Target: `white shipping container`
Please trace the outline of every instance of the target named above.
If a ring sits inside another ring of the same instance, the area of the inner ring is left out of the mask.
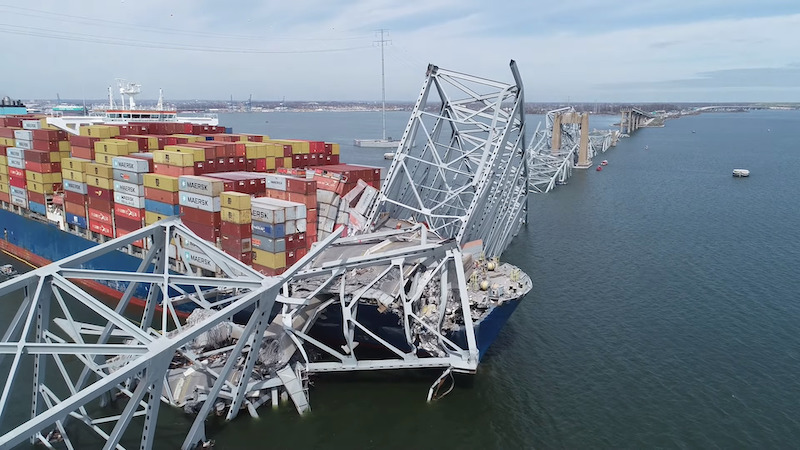
[[[333,231],[335,225],[335,221],[331,219],[324,217],[319,217],[319,230],[325,231],[329,233]]]
[[[265,174],[266,182],[266,188],[276,190],[283,191],[287,191],[287,184],[286,177],[276,174]]]
[[[113,169],[113,179],[115,180],[132,183],[133,184],[142,185],[144,178],[145,173],[140,173],[118,169]]]
[[[219,212],[221,208],[221,202],[220,197],[214,197],[186,192],[181,192],[179,198],[179,205],[211,212]]]
[[[85,195],[88,193],[88,188],[86,183],[79,182],[71,180],[64,179],[62,185],[64,190],[73,192]]]
[[[112,158],[112,165],[114,169],[118,169],[130,172],[139,173],[145,173],[149,172],[149,165],[148,161],[142,159],[120,156]]]
[[[326,203],[319,203],[318,206],[318,217],[324,217],[332,220],[336,218],[339,210]]]
[[[297,232],[306,232],[307,230],[307,219],[303,218],[304,219],[298,219],[296,220],[296,224]]]
[[[20,148],[14,147],[10,147],[6,148],[6,156],[11,157],[19,158],[20,159],[24,159],[24,150]]]
[[[23,159],[21,158],[8,156],[7,158],[8,166],[20,169],[25,169],[25,164]]]
[[[32,141],[20,139],[15,139],[15,143],[16,147],[18,147],[22,149],[32,149]]]
[[[366,216],[378,194],[378,190],[371,186],[367,186],[361,196],[358,202],[355,207],[355,211],[364,216]]]
[[[28,204],[27,199],[26,197],[20,197],[11,195],[10,198],[12,204],[25,208],[28,208]]]
[[[135,196],[119,192],[114,192],[114,202],[123,205],[128,206],[139,209],[144,208],[144,197]]]
[[[255,201],[259,199],[253,199],[251,206],[251,219],[270,224],[277,224],[286,222],[285,210],[280,207],[267,204],[261,204]]]
[[[217,266],[211,258],[202,253],[191,250],[184,248],[181,252],[181,258],[185,264],[192,266],[199,267],[213,271],[217,270]]]
[[[336,206],[338,206],[337,200],[339,197],[335,192],[319,189],[318,188],[316,193],[317,197],[317,203],[326,203],[332,205],[336,202]]]
[[[22,123],[22,128],[25,130],[36,130],[41,129],[41,121],[39,120],[23,120]]]
[[[298,230],[296,224],[296,220],[287,220],[285,223],[285,234],[289,235],[290,234],[294,234],[298,232]]]
[[[208,177],[189,175],[183,175],[179,177],[179,190],[182,191],[206,196],[217,197],[224,191],[224,183],[222,180]]]
[[[130,195],[139,197],[144,196],[144,187],[141,185],[122,181],[118,181],[114,180],[114,191]]]
[[[14,130],[14,138],[17,139],[32,141],[33,140],[33,136],[32,131],[28,130]]]
[[[9,186],[10,188],[10,195],[13,196],[22,197],[27,198],[27,192],[25,188],[21,188],[14,186]]]
[[[301,203],[277,199],[267,198],[259,198],[264,200],[262,203],[281,207],[286,211],[286,220],[292,220],[306,217],[306,206]]]

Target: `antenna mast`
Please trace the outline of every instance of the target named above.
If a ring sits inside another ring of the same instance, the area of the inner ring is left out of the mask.
[[[384,35],[385,29],[380,29],[380,40],[374,42],[379,44],[381,48],[381,75],[382,97],[382,139],[386,141],[386,131],[385,108],[385,79],[384,56],[384,46],[391,41],[384,39]]]

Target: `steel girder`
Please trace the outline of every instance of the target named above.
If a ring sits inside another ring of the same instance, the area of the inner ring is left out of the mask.
[[[315,372],[434,367],[473,373],[479,362],[470,304],[481,296],[469,291],[460,250],[454,241],[431,240],[424,225],[342,239],[334,244],[336,232],[280,277],[266,278],[197,237],[175,218],[158,223],[0,284],[0,296],[19,291],[25,297],[0,342],[0,357],[13,356],[0,400],[0,447],[7,448],[31,439],[51,447],[48,430],[57,432],[70,450],[78,445],[71,436],[78,428],[96,434],[104,448],[123,448],[121,442],[137,439],[139,448],[152,448],[160,402],[179,406],[176,387],[169,382],[174,375],[176,358],[188,364],[177,368],[177,373],[201,372],[212,382],[198,394],[201,406],[181,448],[191,448],[205,439],[204,419],[222,401],[227,407],[226,419],[234,419],[242,407],[256,417],[258,407],[276,398],[276,388],[284,387],[301,413],[309,408],[302,374]],[[101,255],[122,249],[142,239],[148,248],[136,271],[86,269],[84,265]],[[395,312],[406,349],[380,336],[374,326],[358,318],[360,309],[377,306]],[[216,350],[197,349],[196,340],[243,311],[249,316],[236,341]],[[313,337],[310,331],[316,319],[322,314],[341,314],[343,345],[336,349]],[[114,310],[78,286],[82,280],[129,283]],[[390,356],[373,359],[358,357],[357,331],[383,346]],[[266,377],[256,369],[263,350],[273,342],[279,342],[276,372]],[[190,325],[182,324],[179,318],[183,302],[192,302],[209,313],[205,319]],[[30,418],[11,422],[12,401],[30,402]],[[457,344],[452,337],[453,317],[460,317],[466,344]],[[142,312],[125,311],[136,295],[142,295],[138,285],[145,285]],[[22,367],[34,368],[32,382],[18,376]],[[118,397],[124,406],[110,408],[107,402]],[[218,355],[225,355],[224,365],[211,363]],[[211,271],[202,257],[215,262]]]
[[[523,86],[515,62],[510,64],[515,83],[507,84],[446,70],[433,65],[428,66],[426,79],[380,193],[368,216],[369,222],[373,229],[381,226],[388,218],[424,223],[437,235],[444,239],[454,239],[461,244],[482,238],[487,256],[499,256],[517,233],[527,214],[527,171],[525,153]]]

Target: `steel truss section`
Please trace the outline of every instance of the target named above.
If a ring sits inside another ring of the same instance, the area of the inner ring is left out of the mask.
[[[0,342],[0,358],[12,357],[0,401],[0,448],[12,447],[27,440],[52,447],[55,435],[70,449],[86,446],[94,434],[98,447],[117,448],[136,440],[138,448],[152,449],[160,402],[181,407],[197,414],[181,448],[189,449],[206,440],[204,421],[213,410],[231,420],[243,409],[256,416],[259,405],[277,402],[278,388],[286,392],[301,413],[309,409],[306,374],[320,372],[412,368],[443,368],[446,372],[475,372],[479,357],[473,323],[474,303],[490,298],[468,284],[467,261],[454,241],[435,241],[423,225],[336,240],[335,232],[280,277],[266,278],[197,237],[177,219],[168,219],[0,284],[0,297],[17,291],[25,297]],[[87,269],[91,261],[107,253],[127,248],[136,241],[145,241],[147,250],[137,271]],[[114,310],[80,287],[84,280],[111,284],[128,283]],[[339,315],[341,345],[336,347],[317,337],[311,328],[321,315]],[[394,314],[399,325],[395,336],[381,335],[381,330],[361,318],[370,310]],[[364,338],[385,351],[380,357],[360,355],[359,345]],[[235,331],[221,345],[208,347],[209,337],[224,328]],[[29,418],[12,417],[12,403],[30,403]],[[140,311],[132,313],[127,307],[136,296],[146,303]],[[195,310],[186,324],[180,320],[190,301]],[[26,366],[34,372],[31,380],[17,376]],[[530,281],[523,273],[522,294],[530,288]],[[207,383],[186,388],[197,377]],[[233,322],[238,313],[245,321]],[[191,320],[199,310],[200,320]]]
[[[515,83],[508,84],[459,73],[429,65],[426,79],[380,193],[368,216],[371,226],[376,229],[390,219],[424,223],[437,235],[444,239],[454,239],[461,244],[482,238],[487,256],[499,256],[517,233],[527,214],[527,171],[525,153],[523,86],[515,62],[510,64]]]

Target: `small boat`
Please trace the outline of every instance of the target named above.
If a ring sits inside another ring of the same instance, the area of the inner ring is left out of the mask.
[[[601,163],[602,166],[604,166],[608,165],[608,161],[607,160],[603,160]]]
[[[18,274],[16,270],[11,264],[6,264],[1,266],[0,267],[0,276],[5,277],[12,277],[17,275]]]
[[[696,133],[696,131],[694,130],[690,131],[693,133]]]
[[[597,166],[596,171],[602,171],[602,166]]]
[[[645,145],[644,149],[647,150],[649,149],[649,146],[647,145]]]
[[[749,170],[745,169],[734,169],[732,173],[733,177],[748,177],[749,175]]]
[[[392,160],[394,158],[395,154],[394,152],[386,152],[388,153],[384,153],[384,159],[388,160]]]
[[[561,186],[566,185],[569,183],[566,181],[556,181],[555,184],[557,186]]]

